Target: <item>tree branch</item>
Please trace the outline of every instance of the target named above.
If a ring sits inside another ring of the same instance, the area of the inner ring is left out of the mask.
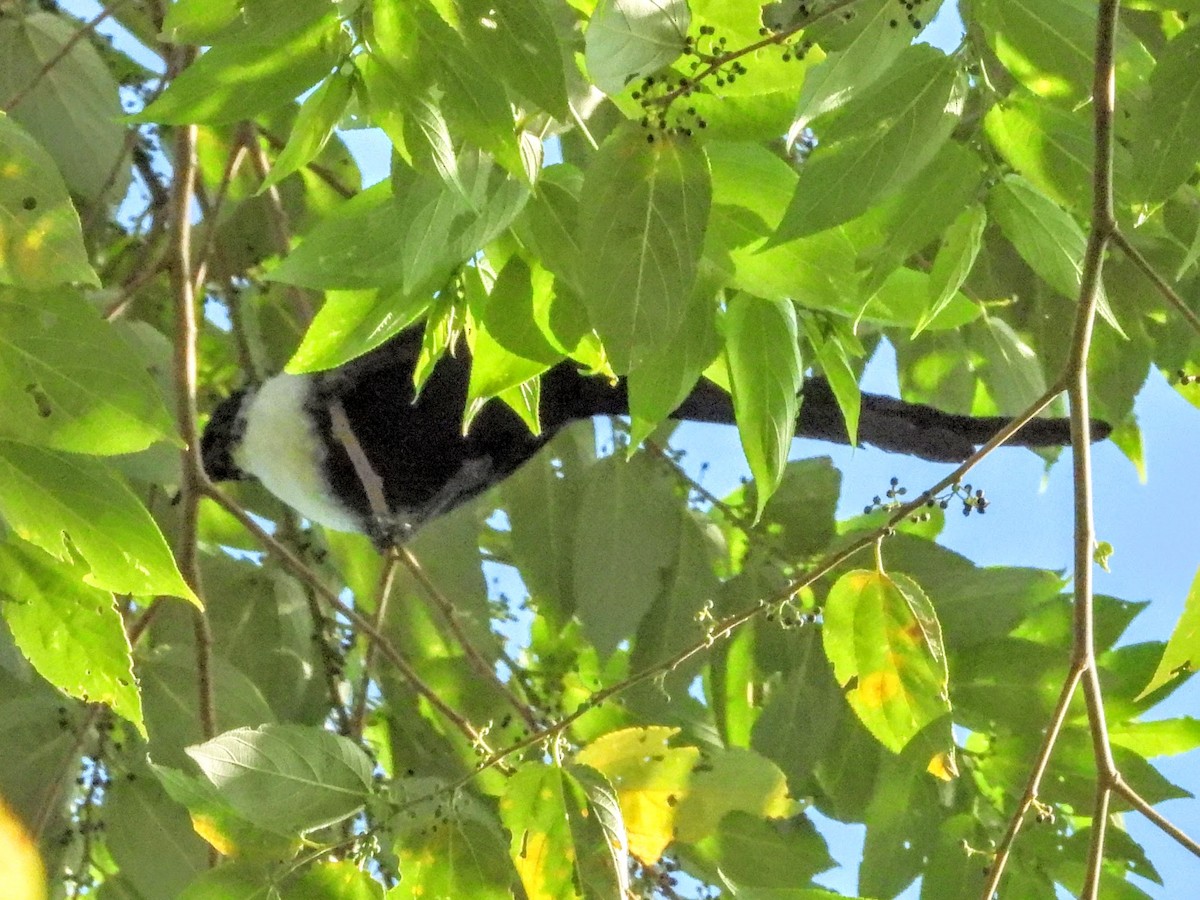
[[[1153,284],[1159,292],[1196,332],[1200,335],[1200,318],[1166,280],[1157,271],[1120,230],[1114,228],[1110,235],[1111,242],[1118,246],[1136,267],[1140,269]]]

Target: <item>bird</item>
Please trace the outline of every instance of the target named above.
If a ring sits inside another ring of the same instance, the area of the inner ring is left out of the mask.
[[[507,478],[568,424],[598,416],[629,415],[626,382],[589,374],[567,359],[542,373],[538,405],[540,432],[535,434],[516,412],[497,398],[485,402],[464,430],[471,359],[463,348],[442,354],[418,392],[413,380],[422,345],[422,328],[414,325],[366,354],[335,369],[312,373],[281,373],[232,394],[215,406],[201,437],[201,460],[206,474],[213,483],[256,478],[267,490],[311,522],[336,530],[368,534],[380,548],[412,536],[424,523],[449,512]],[[857,437],[858,443],[938,462],[960,463],[1012,421],[1004,416],[980,417],[948,413],[929,406],[863,392]],[[850,444],[844,419],[828,380],[812,374],[803,383],[795,435]],[[717,385],[702,379],[672,414],[673,419],[735,425],[733,399]],[[1037,448],[1070,444],[1069,419],[1035,417],[1011,437],[1008,444]],[[1102,440],[1112,430],[1105,422],[1092,421],[1090,440]],[[375,475],[379,489],[373,499],[367,483]],[[352,439],[337,427],[339,420],[348,426]]]

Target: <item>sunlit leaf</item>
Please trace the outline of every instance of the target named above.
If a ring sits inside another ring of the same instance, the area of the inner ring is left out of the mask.
[[[43,148],[10,118],[0,114],[0,218],[0,283],[37,290],[75,282],[97,285],[99,280],[88,261],[81,234],[79,218],[54,163]]]
[[[1200,573],[1199,571],[1190,588],[1184,603],[1184,608],[1168,642],[1156,671],[1139,696],[1143,697],[1182,675],[1188,675],[1200,668]]]
[[[679,328],[691,297],[710,207],[711,191],[709,165],[701,147],[693,140],[663,136],[650,144],[640,128],[621,128],[603,144],[586,173],[581,195],[580,244],[589,248],[580,261],[580,281],[592,326],[598,331],[616,371],[625,372],[637,364],[651,348],[671,339]]]
[[[164,539],[150,515],[130,489],[103,464],[85,456],[52,451],[0,440],[0,511],[17,535],[65,562],[77,551],[91,567],[88,582],[106,590],[143,596],[162,593],[197,600],[180,575]]]
[[[656,862],[673,838],[678,805],[686,796],[692,771],[700,752],[694,747],[670,747],[667,742],[676,732],[675,728],[657,727],[633,728],[611,733],[594,741],[575,755],[575,761],[604,773],[616,791],[629,837],[629,851],[646,865]]]
[[[111,593],[83,584],[87,567],[62,565],[29,544],[0,544],[0,592],[7,601],[0,608],[19,649],[45,679],[69,695],[88,702],[103,703],[130,722],[145,736],[141,702],[132,668],[131,650],[122,620]]]
[[[842,576],[830,591],[824,610],[824,643],[837,679],[847,690],[847,698],[862,722],[883,745],[898,754],[919,731],[949,712],[946,661],[939,623],[926,595],[912,579],[900,574],[890,576],[874,571],[855,571]]]
[[[586,43],[585,60],[590,77],[599,88],[609,94],[618,94],[634,78],[651,73],[669,64],[683,52],[685,35],[690,23],[690,11],[685,0],[600,0],[592,14],[585,35]]]
[[[726,348],[735,413],[744,452],[757,484],[757,518],[780,483],[789,448],[794,437],[802,372],[796,315],[793,306],[786,301],[774,302],[739,293],[729,303],[725,322]]]

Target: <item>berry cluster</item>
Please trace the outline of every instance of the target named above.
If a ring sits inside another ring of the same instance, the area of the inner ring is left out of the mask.
[[[962,485],[954,484],[945,494],[935,496],[927,493],[924,497],[924,505],[928,510],[937,507],[945,511],[956,497],[961,501],[963,516],[969,516],[973,511],[983,515],[990,503],[983,489],[978,489],[969,484]],[[905,503],[902,499],[907,493],[907,489],[899,484],[899,478],[893,477],[890,481],[890,485],[884,496],[875,495],[871,504],[866,505],[863,510],[863,514],[870,514],[877,511],[892,512],[900,508]],[[928,521],[930,514],[926,512],[915,514],[909,517],[912,522]]]
[[[905,9],[905,17],[909,25],[914,30],[919,32],[922,28],[924,23],[918,16],[918,9],[922,4],[922,0],[897,0],[898,4]],[[890,27],[895,28],[899,27],[899,19],[891,19],[889,22]]]
[[[1176,380],[1179,385],[1187,386],[1200,383],[1200,375],[1196,374],[1190,374],[1181,369],[1176,374]]]

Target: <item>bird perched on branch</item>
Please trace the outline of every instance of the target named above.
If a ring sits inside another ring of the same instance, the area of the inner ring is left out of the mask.
[[[482,406],[464,436],[462,427],[470,373],[470,356],[445,354],[417,393],[413,375],[421,348],[421,330],[406,330],[372,352],[337,369],[319,373],[275,375],[256,387],[234,393],[216,407],[202,437],[202,459],[207,474],[214,482],[256,477],[269,491],[311,521],[337,530],[366,532],[381,543],[389,536],[407,536],[425,522],[450,510],[503,480],[531,457],[566,424],[600,415],[617,416],[629,414],[626,384],[584,374],[570,360],[557,364],[542,375],[538,410],[542,432],[536,436],[513,410],[495,398]],[[1011,421],[1007,418],[962,416],[885,396],[863,393],[858,442],[934,461],[960,462]],[[848,444],[844,419],[826,380],[810,376],[805,382],[795,435]],[[735,424],[730,395],[702,380],[672,415],[679,420]],[[1068,420],[1038,418],[1025,425],[1008,443],[1031,447],[1063,446],[1071,441]],[[1103,439],[1111,430],[1106,423],[1092,422],[1091,440]]]

